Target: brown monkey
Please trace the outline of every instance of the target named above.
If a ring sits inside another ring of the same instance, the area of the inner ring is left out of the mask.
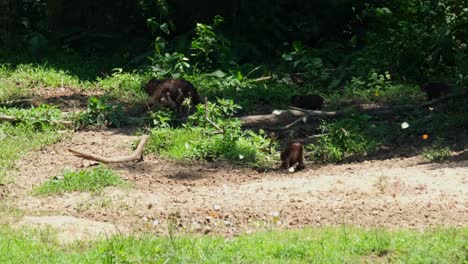
[[[420,85],[421,91],[425,92],[427,94],[428,100],[428,101],[432,101],[432,100],[441,96],[441,95],[445,95],[448,94],[449,90],[449,86],[445,83],[441,82],[428,82]]]
[[[298,164],[296,170],[301,170],[305,168],[304,162],[303,151],[303,145],[300,143],[296,142],[292,142],[288,144],[288,145],[281,153],[281,157],[282,163],[281,168],[284,169],[289,169],[295,165],[297,162]]]
[[[180,114],[182,107],[183,101],[187,98],[191,98],[191,104],[194,106],[200,103],[200,98],[198,93],[194,86],[189,82],[185,80],[181,79],[166,79],[160,80],[152,79],[144,86],[145,90],[150,97],[147,103],[147,108],[143,109],[140,113],[150,109],[156,105],[161,105],[169,107],[177,110]]]
[[[305,96],[294,95],[291,99],[291,104],[296,107],[301,108],[313,110],[320,110],[323,108],[324,100],[321,96],[317,95],[303,95]]]

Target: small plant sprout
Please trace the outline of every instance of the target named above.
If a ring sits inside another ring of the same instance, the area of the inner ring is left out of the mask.
[[[407,122],[403,122],[402,124],[401,122],[401,127],[402,129],[406,129],[409,128],[409,124]]]

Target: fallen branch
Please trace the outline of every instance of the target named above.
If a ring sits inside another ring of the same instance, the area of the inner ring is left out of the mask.
[[[267,127],[270,126],[274,126],[281,123],[290,122],[290,120],[294,120],[298,118],[302,117],[307,114],[303,112],[295,110],[276,110],[273,114],[263,115],[254,115],[241,117],[239,118],[244,126],[248,127],[253,126],[263,126]]]
[[[11,122],[19,122],[24,120],[20,118],[15,116],[1,115],[0,116],[0,121]],[[69,128],[73,128],[74,126],[73,122],[71,121],[60,120],[56,121],[46,121],[50,123],[56,122]],[[30,119],[33,121],[35,121],[35,119]]]
[[[135,151],[132,155],[128,156],[112,158],[103,157],[96,155],[87,153],[72,149],[68,149],[70,152],[79,157],[89,160],[91,160],[104,163],[106,164],[111,163],[119,163],[133,161],[143,161],[143,153],[144,147],[147,142],[149,138],[149,135],[143,135],[136,150]]]
[[[310,116],[306,115],[308,116],[304,116],[297,119],[291,123],[287,125],[280,127],[273,128],[269,128],[269,130],[276,131],[282,131],[287,130],[301,123],[301,122],[306,123],[307,123],[307,118]]]
[[[284,123],[289,123],[288,125],[276,128],[272,128],[272,130],[285,130],[299,124],[305,118],[313,117],[324,118],[333,118],[356,114],[356,112],[336,111],[323,111],[311,110],[294,107],[289,107],[289,110],[275,110],[276,113],[264,115],[256,115],[240,117],[243,126],[248,127],[262,126],[265,127],[272,127]],[[456,97],[460,97],[460,94],[451,94],[434,100],[416,105],[408,105],[384,107],[373,109],[363,110],[357,113],[363,114],[378,115],[392,114],[397,111],[402,111],[426,107]]]
[[[272,78],[272,76],[263,76],[265,77],[261,77],[253,80],[253,82],[258,82],[268,80]]]

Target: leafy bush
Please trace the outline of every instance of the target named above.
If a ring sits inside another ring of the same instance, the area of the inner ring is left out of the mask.
[[[350,118],[342,119],[333,123],[325,123],[321,125],[321,129],[326,134],[318,139],[317,145],[312,144],[307,146],[306,149],[311,151],[312,158],[313,157],[323,161],[336,162],[340,161],[349,156],[358,154],[360,155],[364,155],[375,149],[377,142],[365,134],[366,117],[364,116],[354,118]]]
[[[433,147],[435,148],[425,149],[423,153],[423,157],[428,161],[435,162],[440,162],[445,160],[451,156],[451,153],[450,148],[446,147]]]
[[[108,97],[103,97],[99,98],[95,97],[91,97],[88,102],[88,104],[86,112],[79,114],[76,120],[77,127],[78,126],[94,125],[101,126],[107,126],[114,125],[118,127],[120,126],[122,121],[124,121],[126,117],[122,109],[121,104],[117,103],[110,102]]]
[[[224,58],[227,52],[227,40],[219,36],[215,32],[215,28],[219,26],[224,20],[221,16],[218,15],[214,17],[212,25],[206,25],[201,23],[197,23],[195,30],[196,35],[193,39],[191,43],[191,47],[192,55],[197,63],[196,65],[201,67],[203,69],[210,68],[226,61],[226,58]]]
[[[155,152],[167,157],[179,160],[201,159],[208,160],[228,160],[237,164],[241,164],[257,168],[268,168],[273,165],[274,159],[267,153],[270,142],[264,134],[256,134],[251,131],[242,131],[240,121],[232,117],[240,107],[227,100],[218,100],[218,104],[208,103],[208,122],[207,120],[204,106],[199,105],[196,112],[189,118],[189,122],[181,128],[172,129],[165,127],[152,130],[152,135],[146,147],[147,151],[151,152]]]
[[[112,170],[108,169],[101,165],[97,167],[75,172],[65,170],[62,176],[56,176],[34,189],[33,193],[36,195],[47,195],[65,192],[76,191],[100,192],[104,188],[110,186],[124,186],[129,185]]]

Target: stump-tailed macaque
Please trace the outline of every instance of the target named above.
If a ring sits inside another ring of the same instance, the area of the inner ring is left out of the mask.
[[[321,96],[317,95],[306,95],[302,96],[296,95],[291,98],[291,104],[296,107],[301,108],[313,110],[320,110],[323,108],[324,100]]]
[[[432,101],[432,100],[441,96],[441,95],[445,95],[448,94],[449,90],[449,86],[445,83],[441,82],[428,82],[420,85],[421,91],[425,92],[427,94],[428,100],[428,101]]]
[[[189,82],[185,80],[181,79],[166,79],[160,80],[152,79],[144,86],[145,90],[150,97],[150,98],[146,104],[147,108],[143,109],[141,113],[152,108],[152,107],[156,105],[160,105],[168,107],[175,109],[180,113],[182,108],[182,103],[186,98],[190,98],[192,107],[200,103],[200,98],[197,91],[193,85]]]
[[[281,168],[284,169],[290,170],[292,172],[304,169],[305,167],[304,163],[303,150],[303,145],[300,143],[296,142],[292,142],[288,144],[288,145],[281,153],[281,157],[282,163]],[[297,163],[298,165],[295,170],[294,167]]]

